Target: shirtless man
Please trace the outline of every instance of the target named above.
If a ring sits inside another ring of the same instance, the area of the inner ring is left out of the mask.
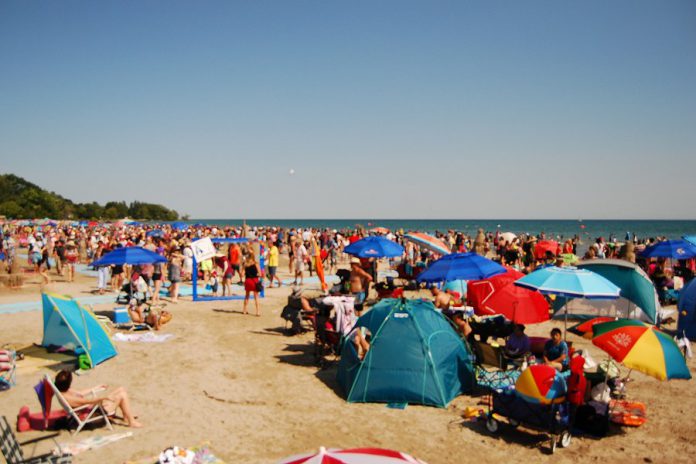
[[[359,258],[353,257],[350,261],[351,265],[350,280],[350,291],[355,297],[355,305],[361,305],[365,300],[369,291],[369,283],[373,281],[372,276],[364,270],[361,267]]]
[[[436,308],[440,310],[444,310],[449,309],[453,301],[453,296],[445,291],[440,290],[437,286],[433,285],[430,289],[432,294],[434,298],[433,302]]]

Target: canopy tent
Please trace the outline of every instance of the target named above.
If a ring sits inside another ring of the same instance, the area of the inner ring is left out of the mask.
[[[80,354],[84,351],[93,367],[110,358],[116,356],[117,352],[108,334],[92,313],[79,304],[76,300],[69,297],[55,294],[42,293],[43,311],[43,325],[44,333],[41,345],[45,347],[63,347]]]
[[[372,335],[371,346],[363,361],[359,358],[354,345],[348,338],[344,345],[337,375],[338,382],[345,393],[348,402],[368,402],[411,403],[445,407],[460,393],[470,391],[475,382],[470,352],[447,319],[434,309],[432,302],[421,300],[384,299],[357,321],[355,330],[363,330]]]
[[[565,311],[576,317],[587,318],[604,316],[619,317],[644,320],[648,322],[655,323],[661,310],[656,290],[648,275],[636,264],[624,260],[612,259],[604,259],[600,260],[589,260],[578,263],[577,267],[581,269],[587,269],[602,276],[621,289],[619,299],[598,301],[594,300],[590,301],[579,299],[568,300],[565,310],[562,308],[565,301],[557,300],[552,304],[557,315],[563,315]]]

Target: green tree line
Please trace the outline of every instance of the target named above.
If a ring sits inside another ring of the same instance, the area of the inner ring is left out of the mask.
[[[12,174],[1,174],[0,179],[0,215],[13,219],[49,218],[56,219],[77,219],[108,220],[128,217],[136,219],[171,221],[179,219],[178,213],[161,205],[135,201],[130,203],[111,201],[102,206],[96,202],[86,203],[75,203],[53,192],[49,192],[22,178]]]

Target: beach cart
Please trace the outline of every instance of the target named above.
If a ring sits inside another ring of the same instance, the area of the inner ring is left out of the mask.
[[[550,449],[553,454],[558,446],[567,447],[571,444],[571,429],[570,406],[565,397],[566,391],[565,379],[551,367],[543,365],[534,365],[523,371],[515,384],[515,389],[492,390],[489,402],[489,411],[486,422],[486,429],[492,433],[498,433],[502,419],[506,419],[507,423],[514,428],[520,426],[544,432],[550,435]]]

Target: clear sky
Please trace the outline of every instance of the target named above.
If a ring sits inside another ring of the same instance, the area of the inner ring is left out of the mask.
[[[1,0],[0,5],[0,172],[14,173],[75,201],[137,200],[160,203],[196,218],[696,218],[696,1],[559,1],[386,1],[51,1]]]

